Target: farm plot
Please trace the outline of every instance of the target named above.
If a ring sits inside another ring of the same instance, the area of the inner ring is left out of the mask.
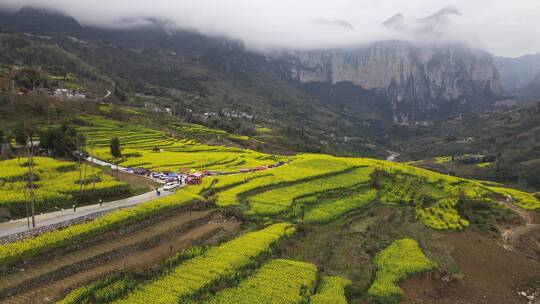
[[[258,176],[258,178],[247,179],[245,182],[234,187],[218,193],[217,198],[217,204],[223,207],[227,206],[238,205],[241,196],[263,189],[274,188],[323,176],[332,174],[349,169],[353,166],[338,159],[322,155],[303,154],[296,156],[292,162],[286,165],[268,171],[269,174],[264,176]],[[230,177],[223,177],[223,180],[227,180]]]
[[[53,210],[57,208],[65,208],[76,202],[80,195],[81,187],[89,195],[102,197],[113,196],[128,193],[129,189],[127,184],[116,181],[110,176],[102,174],[100,170],[95,170],[92,176],[92,170],[88,168],[81,178],[77,169],[77,164],[72,162],[64,162],[44,157],[34,157],[34,164],[35,183],[34,194],[36,209],[40,212]],[[29,199],[25,178],[28,172],[27,159],[23,157],[20,161],[16,159],[0,161],[0,207],[5,207],[14,215],[21,216],[25,214],[25,204]]]
[[[508,196],[509,194],[515,204],[520,207],[527,210],[536,210],[540,209],[540,200],[532,194],[517,190],[513,189],[497,187],[489,187],[489,189],[501,195]]]
[[[243,149],[218,146],[208,146],[189,139],[177,139],[164,132],[145,128],[129,124],[112,121],[97,117],[80,117],[81,125],[77,129],[88,138],[89,149],[92,155],[100,159],[127,167],[142,167],[155,170],[165,170],[176,171],[182,168],[201,170],[209,170],[229,172],[245,168],[252,168],[277,162],[285,158]],[[121,159],[116,159],[110,154],[109,143],[113,137],[118,137],[123,151]]]
[[[362,187],[364,188],[357,192],[356,191],[345,197],[331,200],[324,200],[308,210],[304,215],[303,220],[309,223],[327,223],[335,220],[347,213],[351,211],[362,207],[372,201],[376,198],[377,191],[373,189],[368,189],[368,187]]]
[[[460,181],[461,180],[450,183],[444,179],[432,179],[430,183],[426,177],[408,174],[403,174],[396,172],[391,175],[378,178],[377,183],[380,188],[380,201],[384,203],[395,203],[405,202],[414,206],[417,219],[424,223],[427,226],[439,230],[460,230],[468,227],[469,222],[462,218],[460,216],[455,208],[459,201],[464,199],[473,200],[481,200],[492,201],[489,197],[491,193],[487,188],[476,183]]]
[[[317,276],[317,269],[315,265],[297,261],[280,259],[276,259],[269,262],[261,267],[253,276],[249,277],[240,283],[237,287],[224,290],[209,300],[204,303],[217,304],[262,304],[267,303],[284,304],[305,303],[310,295]]]
[[[187,227],[191,220],[195,222],[208,218],[212,211],[193,211],[191,215],[184,211],[142,229],[136,230],[126,235],[118,237],[114,237],[102,241],[83,250],[78,250],[62,254],[62,258],[43,261],[33,266],[28,270],[23,273],[17,271],[7,274],[0,279],[0,294],[15,287],[24,285],[37,278],[69,268],[72,264],[78,264],[115,251],[132,247],[136,244],[151,242],[161,236]],[[123,263],[129,260],[128,256],[124,256]]]
[[[391,245],[378,253],[375,257],[373,261],[377,268],[375,279],[368,291],[368,295],[375,298],[397,301],[402,297],[403,292],[396,283],[412,275],[430,271],[436,268],[437,264],[425,256],[415,240],[411,239],[395,240]]]
[[[121,278],[109,277],[108,278],[101,280],[95,282],[86,286],[81,287],[73,291],[69,294],[65,298],[58,302],[58,304],[67,304],[90,303],[109,303],[117,297],[131,288],[132,283],[125,277]],[[88,301],[92,298],[92,302]]]
[[[324,155],[302,154],[297,156],[287,165],[260,173],[255,173],[245,178],[237,176],[221,176],[204,181],[202,185],[192,189],[196,193],[206,192],[215,195],[216,204],[221,207],[234,206],[249,215],[275,215],[290,211],[290,215],[296,217],[301,214],[305,216],[305,221],[313,223],[325,223],[336,219],[348,212],[376,199],[385,204],[394,204],[407,203],[413,206],[418,220],[429,227],[438,230],[461,230],[469,227],[469,222],[460,216],[456,209],[459,202],[475,200],[495,205],[494,194],[508,195],[512,191],[515,204],[525,208],[533,209],[540,204],[534,195],[515,190],[487,185],[481,182],[450,176],[402,164],[362,158],[340,158]],[[366,188],[358,193],[350,193],[350,197],[342,197],[338,199],[327,199],[325,194],[340,189],[346,189],[351,192],[352,188],[364,183]],[[365,168],[365,172],[356,174],[347,171],[357,167]],[[375,180],[368,183],[373,172],[377,172]]]
[[[310,299],[310,304],[347,304],[348,302],[345,293],[345,288],[352,283],[350,280],[339,277],[333,276],[323,276],[321,280],[320,284],[316,292]]]
[[[202,255],[186,261],[162,276],[140,286],[127,296],[116,302],[133,304],[140,303],[176,303],[199,292],[217,282],[235,274],[238,270],[252,262],[254,258],[270,250],[273,245],[281,239],[294,233],[295,227],[286,223],[272,225],[256,232],[251,232],[219,246],[210,249]]]
[[[256,152],[245,152],[240,153],[234,152],[207,152],[203,151],[195,152],[171,152],[167,151],[161,152],[155,152],[142,150],[138,150],[136,155],[126,157],[120,164],[126,167],[143,167],[157,171],[164,170],[176,171],[180,169],[187,169],[221,171],[225,172],[236,171],[243,168],[252,168],[273,163],[277,160],[269,155],[260,154]]]
[[[368,167],[362,167],[360,168],[354,168],[331,176],[319,178],[301,183],[269,190],[248,198],[250,209],[250,214],[277,214],[287,210],[293,203],[295,199],[316,194],[319,194],[340,189],[345,189],[367,183],[370,179],[370,174],[373,173],[373,169]]]

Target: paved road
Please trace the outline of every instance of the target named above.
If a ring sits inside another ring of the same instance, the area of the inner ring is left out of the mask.
[[[104,202],[102,206],[98,204],[78,207],[75,212],[71,209],[36,215],[36,228],[44,227],[57,224],[102,212],[109,212],[121,208],[133,206],[157,198],[155,190],[147,193],[132,197],[111,202]],[[8,222],[0,223],[0,237],[2,237],[28,231],[26,217]],[[174,192],[160,191],[162,197],[172,194]]]
[[[90,156],[86,158],[86,160],[95,164],[102,166],[110,167],[111,169],[115,170],[117,169],[121,171],[126,171],[127,173],[127,168],[120,166],[115,165],[98,159]]]
[[[113,170],[118,170],[127,173],[131,174],[135,174],[135,173],[128,171],[126,167],[124,167],[109,163],[99,159],[90,156],[86,158],[86,160],[97,165],[102,166],[110,167]],[[164,184],[165,182],[164,181],[159,179],[155,179],[145,175],[138,175],[138,176],[149,179],[155,182],[160,184]]]
[[[388,150],[386,151],[390,154],[389,155],[386,160],[388,161],[395,162],[396,162],[397,157],[401,156],[399,155],[401,154],[393,151]]]
[[[101,100],[105,100],[107,98],[111,95],[111,91],[107,90],[107,92],[105,96],[101,98]]]

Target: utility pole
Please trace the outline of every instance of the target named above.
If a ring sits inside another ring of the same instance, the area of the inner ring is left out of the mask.
[[[79,173],[79,193],[81,198],[82,196],[82,190],[83,192],[82,185],[82,177],[83,179],[82,173],[81,154],[82,153],[81,149],[82,147],[81,140],[78,136],[77,138],[78,149],[77,152],[78,167]]]
[[[94,164],[91,164],[92,183],[93,185],[92,192],[95,193],[95,179],[94,168]],[[91,145],[90,148],[90,154],[93,155],[93,149]]]
[[[27,225],[27,229],[30,230],[30,218],[29,207],[27,191],[24,191],[25,203],[26,211]]]
[[[84,160],[84,191],[86,192],[88,186],[87,179],[87,161],[85,157]],[[83,143],[83,147],[84,149],[84,145]]]
[[[32,220],[32,229],[35,229],[36,225],[35,220],[35,199],[33,190],[34,174],[34,165],[33,160],[34,148],[32,134],[31,130],[27,130],[27,140],[28,162],[28,168],[29,178],[28,185],[30,200],[30,208]]]
[[[172,266],[173,252],[173,247],[171,244],[169,248],[170,249],[170,253],[169,262],[170,270],[172,270]]]

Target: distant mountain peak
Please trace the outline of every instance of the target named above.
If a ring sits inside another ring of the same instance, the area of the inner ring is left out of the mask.
[[[443,18],[447,17],[451,15],[462,15],[462,14],[456,7],[452,6],[446,6],[446,7],[429,16],[423,19],[434,19]]]
[[[405,32],[421,34],[439,34],[441,29],[450,24],[450,16],[459,16],[463,14],[458,9],[453,6],[447,6],[431,15],[423,18],[408,20],[400,13],[396,14],[380,24],[385,27]]]
[[[29,5],[23,5],[18,11],[18,13],[32,13],[46,15],[55,15],[67,17],[71,17],[66,12],[52,8],[43,6]]]
[[[380,25],[387,27],[393,28],[400,27],[402,23],[405,19],[404,15],[400,14],[402,13],[397,13],[388,19],[381,23],[383,24]]]
[[[339,19],[330,20],[322,18],[317,18],[313,20],[316,24],[325,26],[329,26],[338,27],[351,30],[355,28],[354,27],[353,25],[347,21]]]
[[[431,28],[439,26],[443,26],[449,23],[450,16],[461,16],[462,14],[458,9],[453,6],[448,6],[425,18],[419,19],[419,22],[426,27]]]
[[[24,32],[36,34],[41,34],[62,33],[72,35],[79,35],[84,32],[83,28],[75,18],[62,11],[42,7],[32,6],[24,6],[13,14],[9,19],[5,28],[9,31]]]

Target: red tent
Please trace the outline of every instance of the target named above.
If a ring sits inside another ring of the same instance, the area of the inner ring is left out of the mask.
[[[190,185],[194,185],[199,184],[202,182],[203,174],[199,173],[195,173],[187,176],[186,180],[186,184]]]

